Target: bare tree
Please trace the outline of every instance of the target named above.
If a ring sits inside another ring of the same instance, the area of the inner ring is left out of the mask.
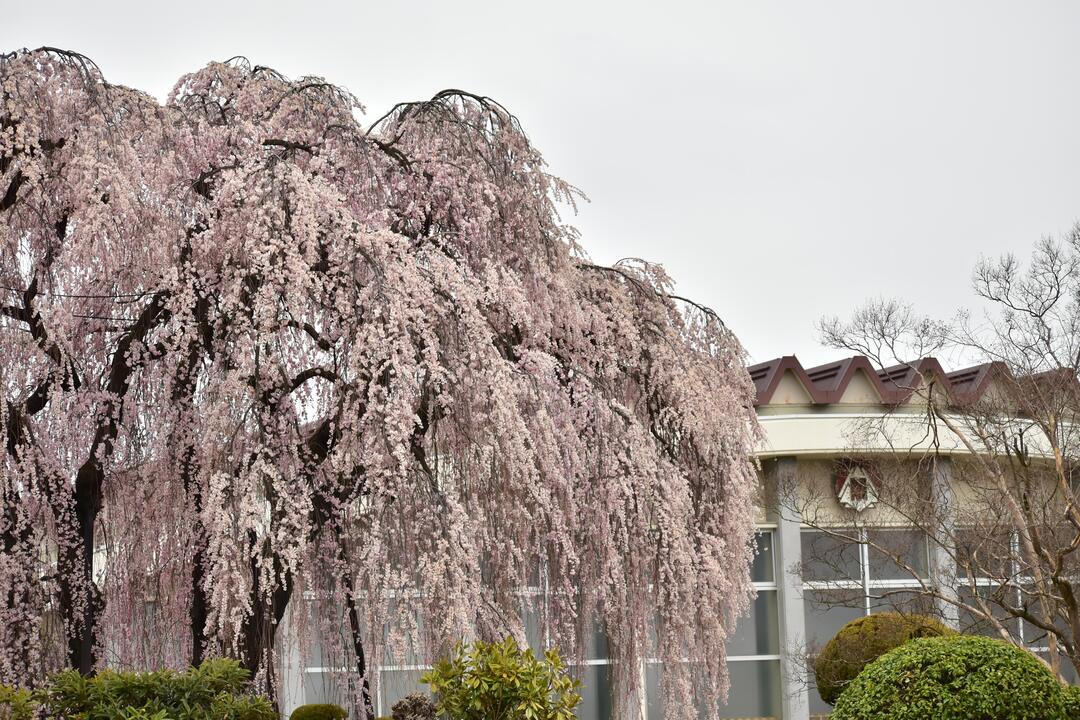
[[[852,461],[877,504],[872,510],[838,512],[810,488],[802,487],[797,503],[811,532],[804,544],[804,578],[838,591],[819,594],[830,602],[850,602],[940,614],[962,630],[992,633],[1024,647],[1037,647],[1057,675],[1080,670],[1080,561],[1080,510],[1077,506],[1077,410],[1080,403],[1080,225],[1064,239],[1039,241],[1026,264],[1011,255],[979,262],[973,273],[974,290],[984,308],[978,313],[962,312],[947,323],[920,316],[908,303],[892,300],[873,300],[846,320],[824,319],[819,326],[825,344],[864,355],[878,367],[878,377],[900,397],[882,416],[851,426]],[[880,583],[863,581],[863,592],[844,597],[844,567],[853,551],[887,569]],[[978,365],[946,374],[935,354]]]

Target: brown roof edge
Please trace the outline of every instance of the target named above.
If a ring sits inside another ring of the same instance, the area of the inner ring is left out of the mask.
[[[804,388],[814,404],[831,404],[839,401],[857,372],[862,370],[885,405],[897,405],[905,401],[930,377],[941,385],[952,403],[960,405],[973,403],[982,396],[992,379],[1000,373],[1011,377],[1004,363],[994,362],[962,369],[947,373],[936,358],[930,357],[922,358],[913,362],[879,369],[865,356],[855,356],[805,369],[795,355],[778,358],[751,366],[748,369],[757,391],[756,405],[769,405],[785,372],[791,371]]]

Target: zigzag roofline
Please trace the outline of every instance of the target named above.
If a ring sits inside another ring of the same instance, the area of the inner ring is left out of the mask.
[[[748,370],[757,390],[756,406],[770,404],[784,374],[790,371],[806,391],[814,405],[824,405],[839,402],[856,374],[861,370],[879,396],[882,404],[893,406],[903,403],[928,380],[938,383],[954,405],[966,405],[976,402],[982,397],[993,378],[999,374],[1012,378],[1005,363],[995,362],[973,366],[947,373],[936,358],[929,357],[879,370],[864,356],[855,356],[805,369],[795,355],[778,358],[751,366]]]

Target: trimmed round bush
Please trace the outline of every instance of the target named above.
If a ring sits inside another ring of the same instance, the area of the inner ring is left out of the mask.
[[[954,635],[913,640],[885,654],[869,665],[839,696],[829,720],[1073,720],[1065,711],[1065,689],[1039,659],[1022,649],[1000,640],[985,637]]]
[[[348,716],[348,712],[339,705],[326,703],[321,704],[317,703],[312,703],[299,706],[290,714],[290,720],[345,720]]]
[[[887,652],[917,638],[952,635],[956,632],[934,618],[918,615],[906,615],[894,612],[883,612],[854,620],[845,625],[825,646],[813,663],[817,688],[822,699],[829,704],[834,704],[841,693],[868,664]]]
[[[1063,699],[1065,708],[1065,717],[1072,719],[1075,718],[1080,718],[1080,686],[1065,686]]]

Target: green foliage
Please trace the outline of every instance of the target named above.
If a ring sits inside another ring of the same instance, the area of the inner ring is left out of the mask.
[[[391,712],[392,720],[436,720],[436,708],[433,702],[425,695],[418,693],[412,693],[394,703]]]
[[[577,691],[579,683],[567,674],[565,665],[557,651],[549,650],[543,659],[537,659],[531,649],[521,650],[513,639],[509,637],[500,643],[475,642],[468,646],[458,645],[450,658],[439,661],[432,670],[423,676],[422,681],[430,685],[436,697],[436,707],[440,713],[454,720],[573,720],[575,708],[581,699]]]
[[[1063,698],[1065,715],[1063,716],[1071,720],[1080,719],[1080,686],[1065,686],[1063,690]]]
[[[348,712],[339,705],[326,703],[324,704],[308,704],[300,706],[293,711],[290,716],[290,720],[343,720],[348,717]]]
[[[0,720],[35,720],[37,705],[30,691],[23,689],[0,685]]]
[[[845,625],[826,645],[813,663],[817,687],[822,700],[833,705],[841,693],[867,665],[885,653],[915,638],[932,637],[956,634],[953,630],[933,618],[917,615],[908,615],[892,612],[883,612],[854,620]]]
[[[913,640],[887,653],[869,665],[840,695],[830,720],[985,720],[1072,720],[1065,710],[1065,690],[1045,665],[1032,654],[1005,641],[982,637],[954,635]]]
[[[47,687],[35,694],[35,698],[46,711],[47,717],[77,720],[278,720],[268,699],[248,694],[248,672],[235,661],[227,659],[213,659],[185,672],[163,671],[140,673],[105,670],[89,678],[71,670],[55,675]]]

